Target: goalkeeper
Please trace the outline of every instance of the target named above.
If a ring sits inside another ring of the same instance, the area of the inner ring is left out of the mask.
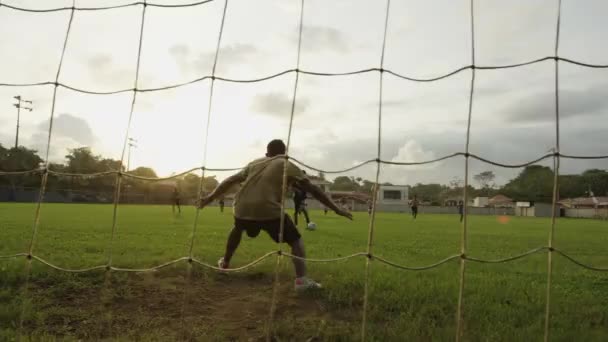
[[[313,185],[300,169],[290,162],[285,160],[286,147],[282,140],[272,140],[267,146],[266,157],[254,160],[238,173],[225,179],[213,192],[199,200],[199,207],[203,208],[235,185],[241,183],[240,191],[236,194],[234,208],[234,226],[229,235],[224,256],[218,260],[218,268],[223,269],[228,269],[233,255],[241,241],[242,233],[246,230],[248,237],[256,237],[263,229],[275,242],[279,243],[281,220],[283,224],[283,241],[291,247],[292,254],[299,258],[292,258],[296,274],[295,285],[295,290],[302,290],[321,287],[321,285],[306,276],[306,265],[304,260],[300,259],[305,257],[304,245],[300,234],[293,222],[287,214],[282,214],[281,206],[284,166],[287,161],[287,185],[295,185],[309,193],[337,214],[352,220],[352,215],[338,207],[321,189]]]

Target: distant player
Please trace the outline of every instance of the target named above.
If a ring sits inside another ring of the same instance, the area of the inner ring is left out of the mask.
[[[373,204],[371,200],[369,200],[367,201],[368,209],[368,215],[371,216],[373,207]]]
[[[223,213],[224,211],[225,201],[224,203],[224,198],[220,198],[218,202],[220,208],[220,212]]]
[[[221,196],[237,184],[242,184],[235,198],[234,209],[234,226],[229,235],[224,256],[218,260],[218,268],[223,269],[228,269],[232,257],[241,242],[242,233],[246,230],[248,237],[256,237],[262,230],[266,231],[275,242],[279,243],[281,222],[283,222],[283,241],[291,246],[291,253],[300,258],[292,258],[296,274],[295,285],[295,290],[303,290],[322,286],[306,276],[306,265],[304,260],[300,259],[305,257],[304,245],[299,231],[288,215],[282,213],[281,207],[284,166],[287,161],[287,180],[290,186],[295,185],[310,194],[337,214],[352,220],[352,215],[340,208],[326,195],[324,191],[311,183],[298,167],[283,158],[286,152],[286,147],[282,140],[273,140],[267,146],[266,157],[254,160],[238,173],[227,178],[210,194],[200,199],[198,204],[201,209]]]
[[[327,206],[323,206],[324,214],[325,215],[327,215],[328,211],[328,210]]]
[[[294,192],[293,200],[294,202],[294,210],[295,208],[294,215],[295,225],[298,226],[298,218],[300,213],[304,214],[307,226],[310,222],[310,218],[306,206],[306,200],[307,196],[306,191],[297,187],[298,186],[294,184],[293,188]]]
[[[410,203],[412,216],[414,220],[417,218],[418,211],[418,207],[419,203],[415,194],[414,196]]]
[[[181,214],[180,199],[180,194],[177,186],[176,185],[173,189],[172,196],[172,211],[174,215],[175,213],[175,209],[177,206],[178,212],[178,214]]]
[[[458,210],[460,217],[460,222],[464,221],[463,220],[464,214],[464,208],[463,201],[459,201],[458,206]]]

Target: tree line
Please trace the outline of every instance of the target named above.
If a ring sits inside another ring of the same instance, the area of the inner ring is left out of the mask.
[[[120,171],[136,176],[149,178],[153,180],[144,180],[128,177],[124,177],[122,181],[121,202],[141,202],[145,203],[166,202],[168,197],[172,196],[173,188],[178,187],[181,197],[188,198],[196,198],[201,186],[201,177],[194,173],[189,173],[167,182],[153,181],[159,177],[151,167],[138,167],[132,170],[127,170],[120,160],[105,158],[92,152],[88,147],[69,149],[63,163],[48,163],[49,170],[74,175],[60,176],[50,173],[47,180],[46,187],[47,192],[56,192],[75,196],[75,200],[84,202],[95,201],[105,202],[113,199],[116,183],[116,178],[115,174],[93,177],[79,175],[115,171]],[[26,171],[39,168],[43,162],[37,151],[21,146],[14,148],[6,149],[0,143],[0,171]],[[39,188],[41,181],[40,174],[26,174],[24,175],[8,175],[0,176],[0,186],[10,191]],[[214,177],[205,177],[202,183],[202,191],[210,191],[216,187],[218,183]]]
[[[553,170],[549,167],[537,165],[526,166],[514,179],[499,187],[494,181],[496,177],[493,171],[485,171],[473,176],[472,181],[467,187],[467,196],[472,199],[479,196],[490,197],[500,194],[504,195],[516,201],[551,202],[553,194],[554,174]],[[560,198],[588,197],[592,195],[599,196],[608,196],[608,171],[599,169],[589,169],[578,175],[562,175],[558,176]],[[432,183],[425,184],[419,183],[410,186],[409,192],[410,196],[416,195],[419,200],[435,205],[443,205],[448,201],[457,201],[462,200],[464,187],[464,179],[454,178],[448,184]],[[357,177],[338,176],[330,186],[331,190],[371,193],[373,188],[373,182]],[[320,177],[324,178],[321,173]]]
[[[538,165],[526,166],[514,179],[501,186],[495,184],[495,174],[491,171],[485,171],[473,176],[472,181],[467,188],[469,198],[480,196],[492,197],[497,194],[502,194],[518,201],[551,202],[552,198],[554,175],[552,168]],[[103,157],[94,153],[87,147],[69,149],[63,163],[49,163],[49,170],[72,174],[87,174],[121,170],[129,174],[154,179],[159,178],[151,167],[138,167],[132,170],[125,170],[125,166],[118,160]],[[177,186],[183,198],[196,198],[201,184],[201,177],[193,172],[176,178],[173,182],[148,181],[125,177],[123,181],[123,200],[154,202],[170,195],[173,183]],[[558,177],[560,198],[584,197],[593,194],[597,196],[608,196],[608,171],[599,169],[589,169],[578,175],[562,175]],[[47,181],[47,191],[66,191],[102,194],[111,197],[116,185],[115,175],[97,177],[59,176],[50,174]],[[432,183],[426,184],[418,183],[410,186],[410,196],[416,194],[419,200],[435,205],[442,205],[449,201],[459,201],[462,197],[465,182],[461,179],[455,178],[446,184]],[[5,148],[0,143],[0,171],[25,171],[38,168],[44,162],[37,151],[21,146],[17,148]],[[329,182],[330,191],[351,191],[369,194],[373,191],[374,182],[358,177],[340,176]],[[27,174],[25,175],[7,175],[0,177],[0,187],[9,188],[36,188],[40,186],[40,174]],[[219,182],[213,177],[206,177],[202,182],[202,191],[207,192],[215,188]],[[324,173],[320,173],[312,178],[327,180]]]

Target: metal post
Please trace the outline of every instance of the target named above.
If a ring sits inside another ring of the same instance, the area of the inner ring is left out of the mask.
[[[132,147],[136,147],[138,146],[134,143],[138,142],[136,140],[132,138],[128,138],[128,147],[127,160],[126,171],[124,172],[128,172],[130,170],[130,166],[131,152]],[[128,201],[128,192],[131,185],[127,183],[126,185],[125,183],[125,201],[129,202]]]
[[[21,106],[18,104],[14,105],[17,107],[17,119],[16,130],[15,145],[15,149],[19,148],[18,147],[19,132],[20,116],[20,110]]]
[[[126,171],[127,173],[129,170],[130,165],[131,149],[132,145],[130,144],[129,144],[127,160]]]
[[[15,145],[15,149],[17,149],[19,145],[18,141],[19,139],[20,117],[20,109],[22,108],[31,112],[34,109],[31,107],[26,107],[22,105],[22,103],[26,103],[33,104],[33,102],[28,100],[23,100],[21,96],[17,94],[17,96],[12,97],[18,101],[14,105],[17,109],[17,119],[16,130]]]
[[[132,138],[128,138],[129,143],[128,144],[129,148],[128,149],[127,163],[126,170],[127,173],[130,169],[130,164],[131,152],[131,148],[133,147],[137,148],[137,146],[135,143],[138,141]]]

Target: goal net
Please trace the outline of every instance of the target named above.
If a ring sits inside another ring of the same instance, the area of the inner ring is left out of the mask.
[[[292,144],[299,103],[299,88],[303,78],[325,78],[358,77],[362,75],[376,75],[378,92],[373,95],[377,102],[374,109],[375,157],[345,169],[328,170],[312,165],[307,161],[295,159],[288,153],[284,158],[311,170],[328,174],[344,173],[366,166],[374,166],[374,187],[366,248],[351,255],[328,259],[305,259],[310,262],[333,262],[354,258],[366,258],[362,314],[361,339],[366,339],[370,270],[372,263],[379,262],[403,271],[420,271],[433,269],[452,260],[458,260],[460,265],[456,331],[456,341],[462,339],[465,275],[467,263],[505,263],[538,253],[547,253],[547,278],[544,334],[547,341],[550,330],[552,265],[555,254],[559,254],[580,267],[597,271],[607,271],[608,269],[586,265],[554,247],[554,232],[557,213],[555,208],[559,197],[560,162],[564,159],[606,159],[608,155],[567,155],[560,152],[560,84],[559,65],[570,64],[588,68],[607,68],[608,65],[596,65],[559,57],[561,1],[557,0],[558,10],[555,14],[555,38],[553,55],[511,65],[480,65],[476,63],[475,42],[475,2],[471,0],[467,19],[470,23],[470,62],[445,74],[428,78],[411,77],[386,68],[385,57],[390,50],[386,43],[387,31],[391,24],[399,19],[391,16],[391,1],[378,2],[383,14],[382,41],[378,52],[380,57],[376,64],[364,69],[341,72],[305,70],[301,64],[303,32],[306,28],[306,2],[301,0],[298,4],[297,45],[294,52],[295,60],[290,68],[258,78],[227,77],[218,73],[218,64],[222,59],[222,39],[228,25],[239,25],[226,19],[234,5],[228,0],[206,0],[182,4],[166,4],[141,1],[105,7],[79,7],[75,0],[71,6],[39,9],[22,7],[2,1],[0,7],[1,15],[22,15],[43,16],[58,12],[69,13],[64,34],[62,47],[54,78],[35,83],[10,83],[0,78],[0,87],[25,87],[48,86],[53,87],[53,93],[43,161],[39,168],[23,171],[0,170],[0,177],[34,176],[38,185],[31,188],[39,192],[28,249],[18,254],[0,256],[4,259],[26,258],[28,275],[33,261],[61,271],[75,273],[103,270],[109,276],[115,272],[150,272],[178,263],[187,263],[189,268],[195,264],[211,269],[218,268],[196,258],[193,251],[198,228],[200,210],[197,209],[192,226],[188,255],[148,268],[120,268],[113,264],[113,248],[117,233],[117,211],[122,201],[130,201],[123,194],[126,184],[135,181],[157,182],[173,180],[193,171],[201,173],[197,194],[204,190],[204,179],[211,172],[237,171],[241,168],[231,165],[207,165],[213,130],[214,99],[218,85],[240,83],[258,86],[282,77],[293,77],[293,83],[288,90],[290,95],[287,104],[289,120],[285,134],[288,151]],[[467,190],[470,177],[470,162],[474,160],[502,168],[519,168],[546,160],[553,161],[554,172],[551,223],[547,228],[547,244],[507,258],[494,260],[476,258],[467,253],[468,215],[465,204],[462,222],[460,252],[428,265],[414,267],[400,264],[376,255],[374,249],[378,187],[381,182],[381,165],[420,166],[457,158],[464,159],[464,190],[461,196],[466,204],[469,200]],[[512,69],[540,63],[552,63],[554,67],[555,139],[552,152],[521,164],[508,164],[490,160],[472,153],[469,148],[477,75],[487,70]],[[425,160],[383,160],[382,121],[386,103],[384,86],[387,75],[406,82],[435,82],[457,75],[469,75],[466,143],[463,151]],[[198,132],[202,139],[202,157],[199,165],[178,174],[162,178],[148,177],[126,172],[122,166],[128,163],[130,149],[135,143],[130,139],[136,106],[145,95],[187,87],[208,81],[208,93],[195,95],[207,98],[204,110],[206,126]],[[76,269],[56,265],[36,254],[36,245],[47,184],[51,177],[104,178],[104,198],[113,206],[106,263]],[[72,173],[54,169],[49,160],[49,152],[53,143],[54,123],[57,118],[58,92],[67,90],[88,96],[124,96],[129,104],[125,134],[116,137],[121,148],[119,168],[100,173]],[[143,47],[148,39],[155,39],[146,35],[147,17],[152,9],[156,14],[175,8],[198,8],[213,3],[220,3],[222,7],[221,16],[214,21],[219,27],[212,58],[211,73],[203,76],[195,75],[188,81],[151,87],[142,86],[141,64]],[[83,88],[62,79],[70,38],[74,35],[73,22],[75,17],[122,9],[139,10],[140,18],[137,33],[138,43],[134,60],[135,71],[129,88],[104,90]],[[286,258],[298,258],[282,250],[281,243],[277,248],[242,266],[226,271],[235,272],[248,269],[268,258],[276,258],[275,282],[267,324],[272,327],[278,303],[279,264]],[[286,174],[283,178],[283,211],[287,189]],[[268,328],[269,339],[273,328]]]

